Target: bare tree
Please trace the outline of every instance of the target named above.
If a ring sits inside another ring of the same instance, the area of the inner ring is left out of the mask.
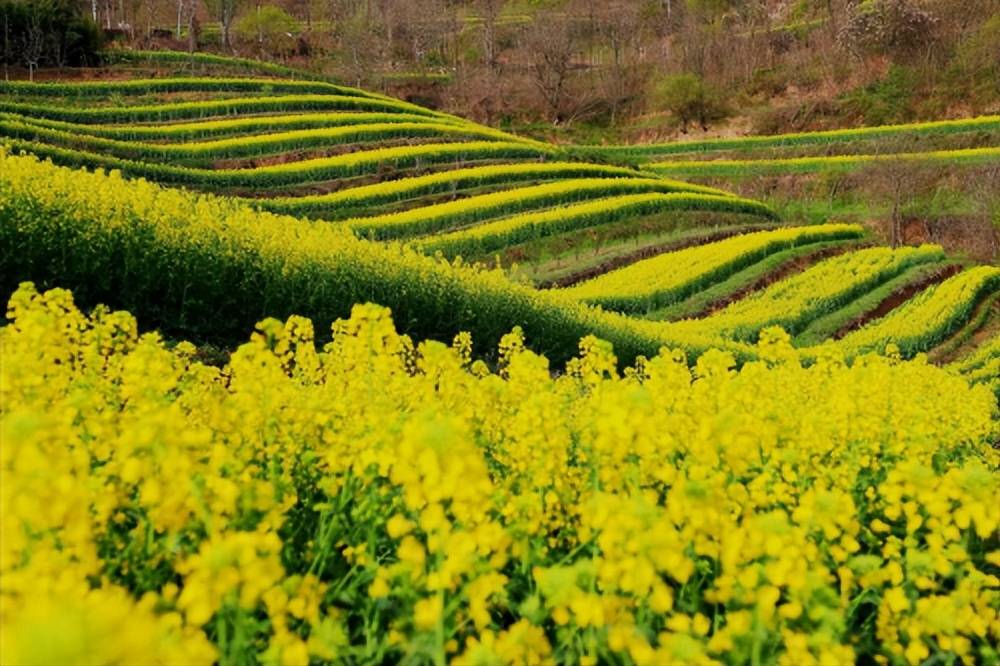
[[[605,46],[610,53],[610,60],[602,68],[607,96],[611,111],[610,118],[612,124],[616,123],[622,105],[641,90],[643,75],[638,66],[638,61],[641,48],[642,24],[641,8],[632,2],[609,2],[601,4],[599,9],[592,9],[591,15],[599,46]]]
[[[40,10],[37,6],[33,6],[29,14],[26,28],[22,37],[23,43],[22,53],[24,62],[29,70],[29,80],[34,82],[34,74],[39,65],[41,59],[45,53],[47,37]]]
[[[572,22],[565,15],[553,13],[544,13],[539,15],[525,34],[524,45],[533,84],[544,101],[552,121],[557,124],[564,120],[567,88],[573,69],[573,58],[577,51]]]
[[[215,19],[219,20],[221,26],[222,42],[223,48],[232,52],[231,30],[234,20],[242,4],[243,0],[205,0],[206,7]]]
[[[975,235],[982,253],[994,261],[1000,260],[1000,166],[989,166],[968,181],[971,185],[971,194],[970,198],[975,208],[978,225],[985,232]]]
[[[933,169],[921,164],[919,160],[907,158],[906,154],[914,150],[913,144],[905,143],[897,149],[901,152],[885,155],[866,170],[862,181],[867,184],[866,188],[876,196],[886,199],[890,207],[889,216],[889,242],[894,249],[903,243],[904,204],[941,186],[939,175]]]
[[[12,58],[10,22],[10,17],[5,11],[3,15],[4,21],[4,73],[5,81],[9,81],[9,64]]]
[[[490,71],[496,72],[499,66],[498,51],[498,41],[497,26],[500,13],[504,0],[476,0],[475,8],[478,13],[478,17],[482,22],[482,28],[484,55],[485,64]]]

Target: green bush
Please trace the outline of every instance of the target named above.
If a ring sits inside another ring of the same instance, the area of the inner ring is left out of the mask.
[[[657,83],[653,95],[655,103],[660,107],[670,111],[681,124],[682,131],[686,133],[689,122],[697,121],[703,130],[707,130],[709,122],[725,118],[727,111],[719,93],[710,87],[697,75],[689,73],[667,75]]]
[[[862,118],[866,125],[879,125],[912,121],[914,115],[913,110],[917,78],[916,74],[908,68],[893,64],[884,79],[854,90],[844,95],[842,99],[848,111]]]
[[[302,32],[302,26],[298,21],[284,10],[274,5],[265,5],[253,11],[248,12],[237,24],[236,29],[239,36],[248,41],[259,41],[260,48],[266,53],[277,55],[294,50],[297,36]]]

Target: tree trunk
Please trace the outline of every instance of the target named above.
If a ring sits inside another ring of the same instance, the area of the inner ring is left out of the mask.
[[[257,0],[256,5],[256,25],[257,33],[258,57],[263,58],[263,31],[261,23],[261,0]]]

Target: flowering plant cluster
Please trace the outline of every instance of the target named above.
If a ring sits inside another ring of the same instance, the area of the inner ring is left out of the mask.
[[[517,329],[502,339],[495,369],[472,359],[470,336],[459,335],[451,346],[399,336],[387,309],[363,304],[333,326],[333,341],[317,350],[310,320],[265,320],[222,368],[200,362],[196,347],[139,333],[133,316],[100,308],[85,317],[63,289],[41,294],[24,284],[10,300],[2,344],[0,613],[1,663],[458,663],[462,664],[599,663],[920,663],[929,660],[995,663],[1000,632],[1000,568],[996,399],[991,390],[924,362],[865,355],[849,365],[831,351],[805,367],[779,328],[763,331],[755,360],[737,369],[729,352],[707,351],[691,369],[682,353],[666,350],[621,372],[610,345],[590,336],[560,374],[529,350]]]

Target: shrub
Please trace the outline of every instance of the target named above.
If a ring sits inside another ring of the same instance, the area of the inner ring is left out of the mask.
[[[688,73],[667,76],[659,81],[654,92],[654,99],[657,105],[671,112],[681,124],[682,131],[686,133],[689,122],[697,121],[703,130],[707,130],[709,122],[721,119],[727,115],[727,111],[718,93],[710,87],[697,75]]]

